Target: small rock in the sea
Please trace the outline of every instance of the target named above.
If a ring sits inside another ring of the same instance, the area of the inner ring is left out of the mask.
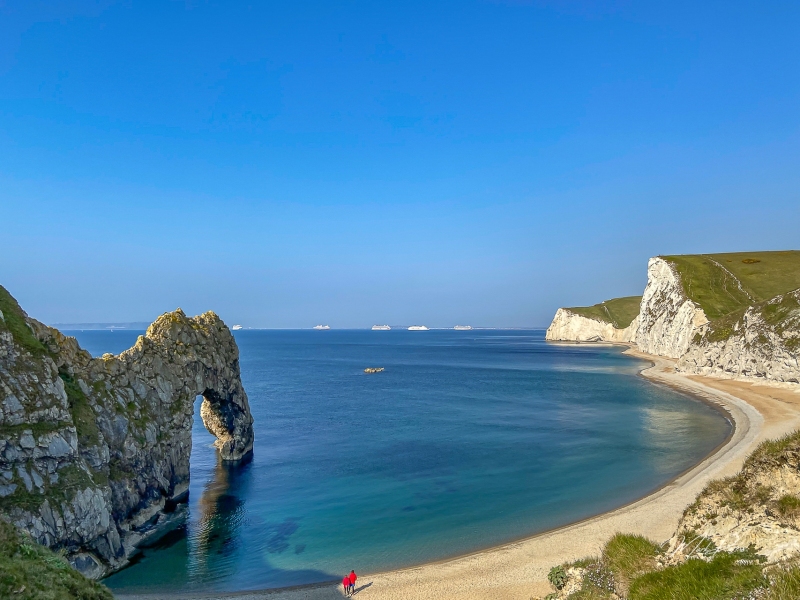
[[[364,372],[369,374],[374,373],[376,373],[384,371],[384,367],[374,367],[372,368],[368,368],[364,369]]]

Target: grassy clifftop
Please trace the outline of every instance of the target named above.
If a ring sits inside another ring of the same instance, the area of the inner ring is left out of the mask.
[[[24,600],[113,600],[112,594],[105,586],[86,578],[71,567],[63,557],[40,545],[18,531],[11,525],[0,520],[0,597]]]
[[[616,329],[623,329],[628,326],[639,313],[641,296],[631,296],[608,300],[592,306],[586,307],[570,307],[566,309],[576,314],[599,321],[612,324]]]
[[[709,319],[713,320],[743,311],[748,307],[800,288],[800,251],[772,251],[691,255],[661,256],[673,264],[678,272],[686,295],[701,307]]]
[[[4,287],[0,285],[0,312],[3,316],[0,320],[0,329],[7,328],[10,332],[17,343],[37,357],[46,354],[47,350],[43,343],[38,340],[25,322],[25,314],[15,299]]]

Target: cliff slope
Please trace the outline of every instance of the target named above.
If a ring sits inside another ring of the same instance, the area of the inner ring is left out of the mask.
[[[708,319],[701,306],[687,294],[673,262],[661,257],[654,257],[648,261],[648,280],[642,299],[637,334],[634,340],[639,349],[646,353],[674,358],[681,356],[688,348],[696,332],[707,324]]]
[[[179,309],[158,318],[132,348],[120,354],[93,358],[75,340],[28,317],[4,288],[0,289],[0,517],[29,533],[40,544],[65,551],[74,567],[95,578],[124,565],[140,541],[163,525],[188,489],[193,403],[198,394],[204,396],[201,413],[205,425],[217,438],[216,444],[223,460],[240,460],[252,450],[253,430],[248,400],[240,380],[237,343],[224,323],[212,311],[190,319]]]
[[[631,342],[635,338],[638,325],[638,314],[641,297],[634,296],[613,299],[588,307],[572,307],[559,309],[546,333],[546,339],[553,341],[581,341]]]
[[[670,541],[670,554],[685,552],[685,540],[699,537],[712,542],[715,549],[730,552],[753,545],[770,563],[800,557],[800,431],[780,439],[764,442],[748,458],[740,472],[735,477],[711,482],[692,505],[687,508],[675,534]]]
[[[648,261],[648,281],[641,300],[638,317],[626,330],[619,330],[593,316],[588,309],[559,309],[546,336],[550,340],[634,342],[642,352],[679,359],[677,368],[682,371],[706,375],[799,383],[798,340],[800,336],[800,311],[798,305],[800,282],[800,251],[783,251],[653,257]]]
[[[706,330],[698,334],[685,354],[680,357],[677,367],[680,371],[712,376],[763,380],[775,382],[797,384],[800,380],[800,290],[796,290],[746,308],[743,313],[738,312],[721,319],[712,322]]]

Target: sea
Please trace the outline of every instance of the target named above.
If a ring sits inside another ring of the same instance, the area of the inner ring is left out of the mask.
[[[333,330],[241,330],[234,333],[239,348],[242,378],[254,419],[255,443],[252,461],[234,466],[220,462],[195,404],[190,490],[186,523],[141,552],[128,567],[103,580],[114,592],[225,591],[274,588],[337,580],[352,569],[360,573],[378,572],[458,556],[530,536],[608,511],[646,496],[703,459],[728,437],[733,426],[722,413],[694,398],[639,376],[649,363],[623,354],[621,346],[546,343],[543,330],[385,331]],[[131,346],[142,331],[70,331],[91,354],[117,353]],[[368,367],[384,367],[381,373],[365,374]]]

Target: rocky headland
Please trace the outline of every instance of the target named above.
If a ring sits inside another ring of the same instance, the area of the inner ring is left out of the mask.
[[[655,257],[648,260],[647,283],[638,307],[638,313],[626,327],[620,327],[605,312],[592,309],[605,305],[613,306],[614,300],[590,307],[559,308],[547,332],[546,339],[554,341],[630,343],[640,351],[652,355],[677,359],[678,372],[751,381],[765,381],[795,385],[800,381],[798,355],[800,347],[800,251]]]
[[[125,565],[143,540],[160,533],[180,516],[180,505],[188,490],[194,400],[202,395],[201,416],[206,427],[216,438],[221,460],[236,461],[246,458],[253,448],[253,428],[248,400],[240,378],[238,347],[229,329],[213,311],[189,318],[180,309],[160,316],[132,348],[120,354],[94,358],[73,339],[29,317],[4,288],[0,287],[0,518],[27,533],[39,544],[63,552],[74,567],[91,578],[98,578]]]

